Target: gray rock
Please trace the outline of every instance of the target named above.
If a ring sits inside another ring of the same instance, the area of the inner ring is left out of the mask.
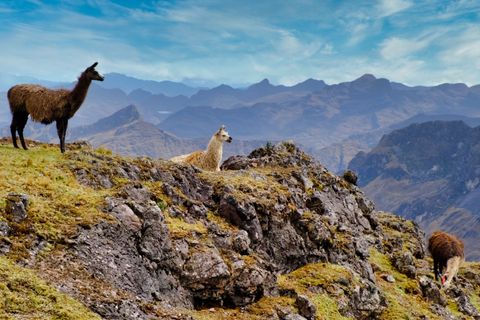
[[[29,200],[28,195],[24,194],[13,193],[9,193],[6,198],[6,205],[5,210],[7,215],[10,215],[12,221],[17,223],[22,221],[27,218],[27,212]]]
[[[250,238],[248,237],[248,233],[244,230],[240,230],[233,238],[232,244],[234,249],[241,254],[247,254],[250,247]]]
[[[400,252],[393,255],[391,259],[393,264],[397,270],[411,278],[415,278],[416,276],[416,272],[415,261],[413,255],[408,251],[404,252],[400,251]]]
[[[465,314],[476,318],[480,318],[480,314],[478,310],[474,307],[470,301],[469,297],[462,292],[462,293],[456,300],[457,305],[460,311]]]
[[[10,228],[7,222],[3,221],[0,221],[0,236],[4,236],[4,237],[8,236],[10,232]]]
[[[142,224],[139,217],[138,216],[134,214],[133,210],[125,204],[121,204],[113,208],[112,211],[113,215],[124,225],[128,228],[135,232],[140,231]]]
[[[373,283],[367,282],[361,286],[357,286],[354,290],[352,300],[350,306],[353,310],[354,314],[359,318],[374,318],[379,316],[382,312],[386,306],[384,298],[380,296],[379,290]]]
[[[387,282],[391,283],[395,283],[396,281],[394,277],[392,275],[388,274],[389,275],[384,275],[383,277]]]
[[[225,288],[229,278],[230,274],[228,267],[221,257],[219,253],[216,249],[212,248],[205,251],[200,251],[191,253],[188,260],[184,263],[181,280],[182,285],[192,291],[198,305],[201,305],[203,300],[208,301],[222,300],[224,295]]]
[[[237,306],[243,306],[252,303],[262,294],[269,291],[269,287],[274,287],[276,284],[275,278],[267,271],[256,265],[247,265],[241,260],[232,264],[233,281],[226,286],[226,303]]]
[[[452,315],[447,309],[440,305],[436,304],[432,304],[430,308],[432,311],[434,313],[440,316],[442,318],[440,319],[449,320],[457,320],[458,318]]]
[[[1,238],[0,241],[0,255],[4,255],[10,252],[11,246],[11,242],[6,238]]]
[[[422,275],[419,279],[420,289],[421,287],[422,294],[427,300],[440,305],[442,306],[446,306],[447,302],[446,298],[443,296],[439,288],[432,280],[427,277],[423,276]]]
[[[236,198],[231,195],[227,195],[222,198],[220,202],[218,211],[220,215],[229,221],[233,224],[243,229],[248,233],[250,238],[254,243],[260,241],[263,237],[262,230],[254,206],[248,203],[244,202],[239,202]]]
[[[306,318],[298,314],[290,314],[286,315],[286,316],[281,319],[283,320],[307,320]]]
[[[358,238],[354,243],[355,243],[355,252],[363,259],[365,259],[369,257],[369,252],[370,246],[366,239],[362,238]]]
[[[311,320],[315,319],[317,311],[316,306],[309,300],[307,296],[303,295],[298,295],[295,302],[298,309],[300,315],[309,320]]]

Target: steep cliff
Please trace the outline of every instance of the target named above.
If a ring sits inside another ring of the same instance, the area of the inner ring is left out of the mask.
[[[329,172],[321,165],[289,143],[257,149],[248,156],[234,156],[223,163],[223,172],[202,172],[190,166],[146,158],[128,159],[113,155],[109,151],[76,144],[63,156],[52,146],[32,143],[30,151],[15,150],[6,140],[0,144],[0,189],[2,193],[0,231],[0,297],[0,316],[15,318],[30,317],[61,317],[65,319],[91,319],[97,317],[108,319],[380,319],[407,318],[449,319],[479,317],[480,266],[471,262],[461,269],[459,279],[448,292],[441,291],[432,278],[430,263],[425,256],[423,233],[415,224],[387,213],[375,211],[373,205],[354,184]]]

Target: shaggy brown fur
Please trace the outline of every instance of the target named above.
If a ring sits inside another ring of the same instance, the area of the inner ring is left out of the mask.
[[[428,240],[428,249],[433,258],[435,279],[437,280],[440,275],[442,283],[445,287],[448,287],[453,278],[456,274],[460,265],[464,260],[464,245],[462,241],[455,236],[441,231],[435,231]],[[444,268],[448,268],[442,277],[441,275]]]
[[[22,84],[11,87],[7,94],[12,114],[12,122],[10,126],[14,147],[18,148],[16,137],[16,132],[18,131],[22,147],[27,150],[23,135],[23,131],[28,119],[28,114],[34,122],[35,121],[45,124],[49,124],[56,120],[57,126],[57,131],[60,141],[60,147],[62,154],[65,150],[65,138],[68,121],[76,112],[79,109],[85,98],[92,80],[103,81],[104,78],[95,70],[96,62],[81,74],[77,83],[73,90],[60,89],[54,90],[43,87],[39,85],[29,84]]]
[[[225,128],[223,125],[212,137],[205,151],[196,151],[189,154],[183,155],[178,156],[171,158],[171,161],[179,163],[188,163],[196,166],[200,168],[205,170],[216,171],[220,171],[220,164],[222,159],[223,151],[223,143],[226,142],[230,143],[232,140]]]

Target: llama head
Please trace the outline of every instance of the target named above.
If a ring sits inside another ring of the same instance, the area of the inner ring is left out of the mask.
[[[102,81],[104,80],[104,76],[99,73],[95,70],[95,68],[98,64],[98,62],[95,62],[94,64],[87,68],[84,72],[88,79],[93,80]]]
[[[233,139],[232,138],[226,130],[224,125],[223,124],[215,134],[215,137],[222,142],[226,142],[231,143]]]
[[[446,281],[447,281],[447,278],[448,274],[446,273],[440,278],[440,282],[442,283],[442,286],[444,286]]]

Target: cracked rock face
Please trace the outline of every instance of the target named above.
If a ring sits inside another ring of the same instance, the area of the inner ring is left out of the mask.
[[[370,247],[376,243],[372,236],[378,224],[371,204],[356,187],[329,173],[319,164],[292,145],[282,144],[270,150],[260,149],[243,158],[235,157],[226,161],[224,168],[244,169],[277,166],[290,169],[292,173],[266,175],[260,172],[248,174],[254,184],[237,187],[214,184],[199,178],[197,171],[189,167],[170,167],[166,172],[152,163],[120,166],[111,174],[162,182],[162,192],[169,198],[169,204],[162,211],[157,204],[159,199],[140,182],[126,185],[119,191],[119,197],[106,199],[106,208],[118,223],[102,223],[90,229],[82,230],[71,249],[93,274],[126,291],[148,300],[163,302],[167,305],[189,308],[227,305],[232,306],[244,306],[257,300],[264,295],[276,292],[276,278],[278,273],[289,272],[312,262],[322,261],[347,265],[360,276],[365,277],[365,282],[350,298],[350,314],[366,317],[378,314],[385,306],[375,286],[373,272],[368,260]],[[209,234],[191,233],[186,239],[176,238],[170,233],[165,214],[187,225],[203,224]],[[226,231],[208,220],[209,212],[215,212],[233,227]],[[300,299],[301,313],[296,316],[311,319],[315,311],[312,304]],[[265,196],[257,196],[255,189],[255,183],[276,189],[267,190]],[[92,185],[98,187],[103,181],[93,180]],[[87,175],[80,175],[79,180],[87,179]],[[341,230],[341,236],[335,233],[336,229]],[[274,184],[267,183],[271,178]],[[245,175],[244,171],[237,174]]]
[[[86,298],[81,301],[107,319],[148,319],[153,304],[162,306],[166,309],[244,308],[266,296],[286,295],[296,301],[293,310],[275,306],[273,319],[312,319],[319,315],[314,300],[293,290],[280,288],[277,280],[281,276],[313,263],[341,266],[352,278],[343,275],[331,283],[313,285],[305,290],[335,296],[339,311],[343,316],[359,319],[376,319],[388,307],[370,260],[373,250],[382,254],[399,271],[414,279],[418,278],[417,260],[424,257],[423,235],[416,225],[382,216],[352,181],[334,175],[297,148],[289,143],[255,150],[248,156],[235,156],[224,162],[221,173],[204,173],[190,166],[179,166],[169,162],[140,159],[132,163],[121,160],[114,167],[101,155],[87,169],[71,168],[81,183],[96,189],[114,188],[115,192],[106,198],[102,209],[112,220],[81,228],[76,237],[67,241],[69,258],[83,268],[94,278],[107,283],[115,299],[98,300]],[[445,302],[436,285],[428,278],[420,278],[417,291],[433,304],[434,313],[445,316]],[[459,308],[466,314],[473,313],[467,300],[459,296]],[[409,234],[410,240],[402,240],[397,234]],[[8,223],[5,228],[0,226],[0,232],[9,232]],[[391,274],[388,283],[396,283]],[[191,319],[187,316],[170,319]],[[386,233],[387,228],[396,232]]]

